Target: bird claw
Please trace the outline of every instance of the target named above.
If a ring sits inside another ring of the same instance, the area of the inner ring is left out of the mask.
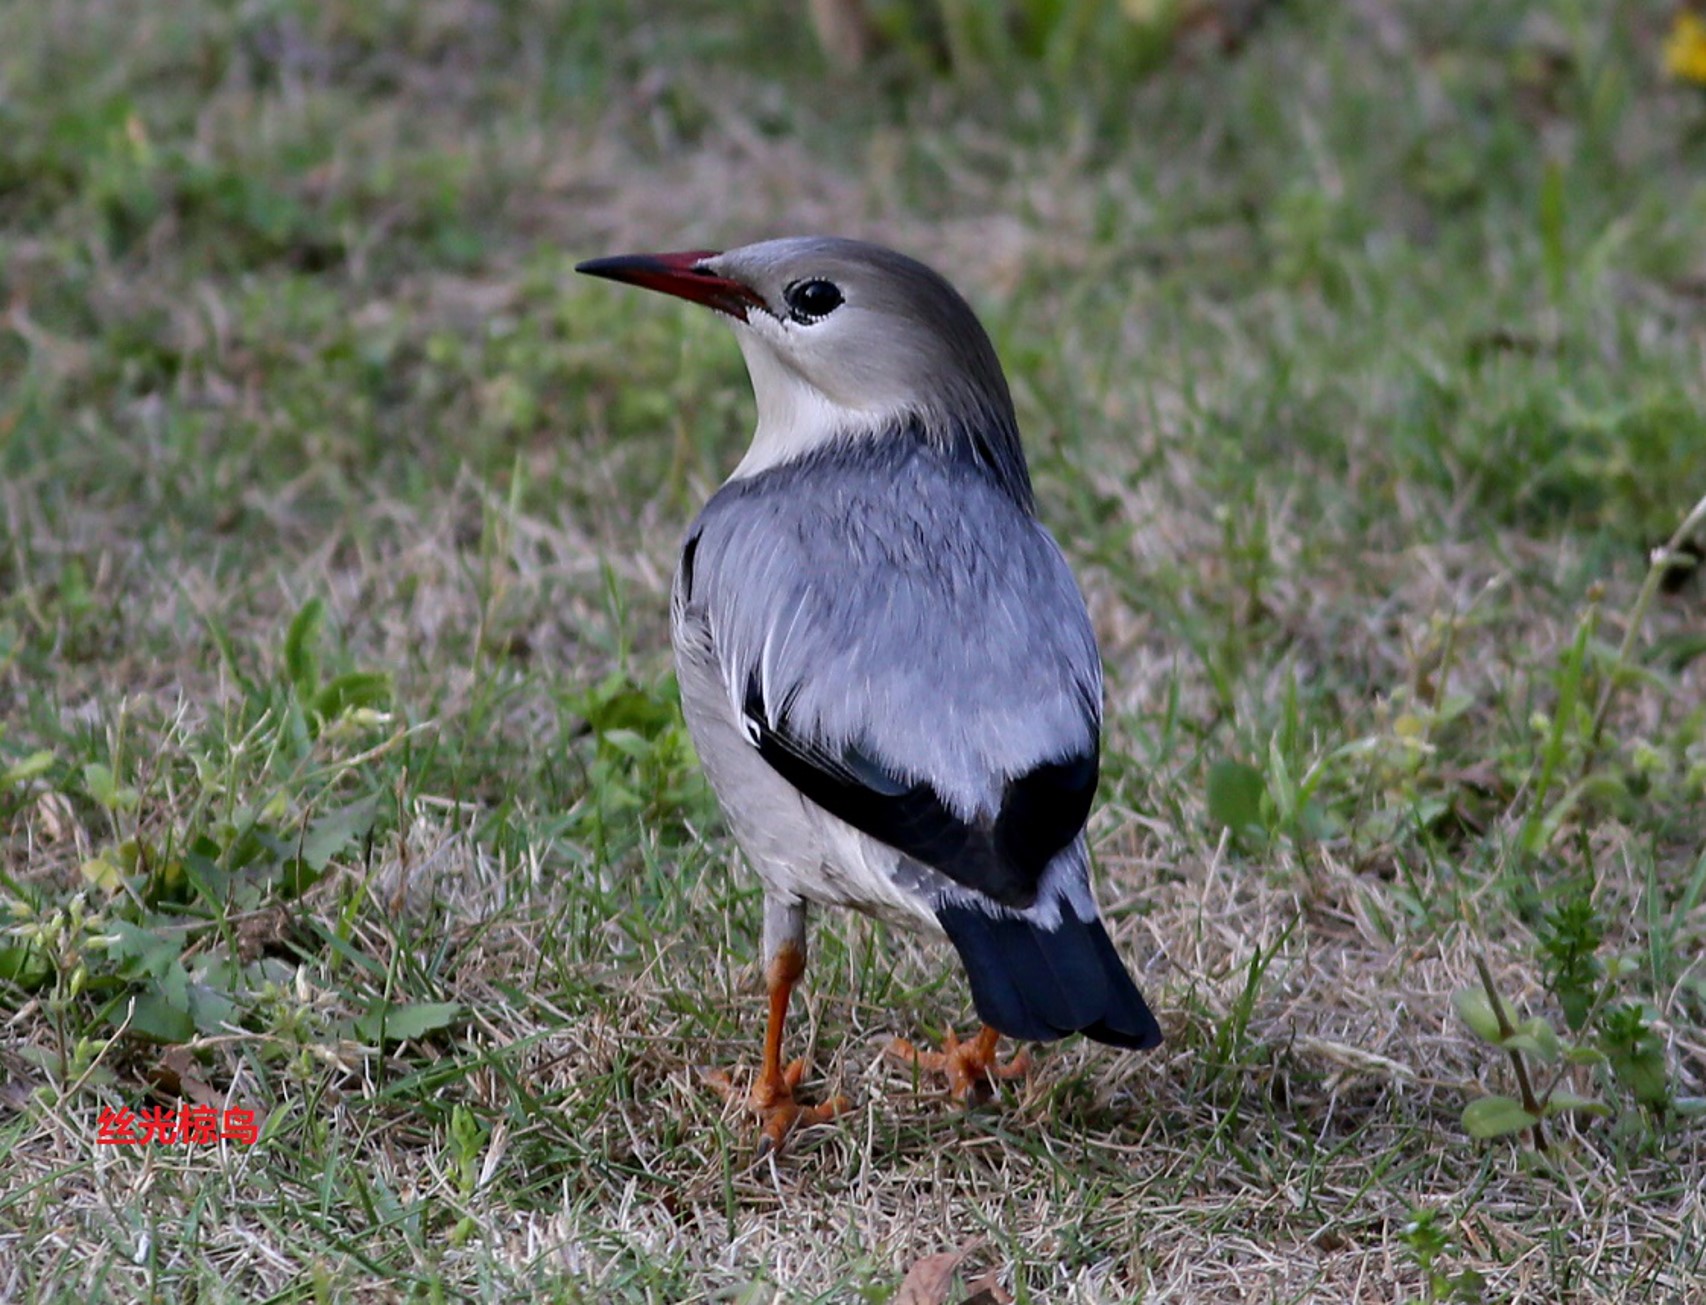
[[[780,1151],[785,1140],[794,1130],[828,1122],[852,1108],[846,1096],[838,1095],[823,1103],[811,1104],[796,1101],[794,1094],[805,1073],[805,1060],[795,1059],[774,1078],[759,1077],[747,1093],[742,1094],[727,1071],[718,1070],[706,1071],[704,1081],[728,1103],[740,1105],[758,1115],[762,1122],[755,1157],[760,1160]]]
[[[967,1106],[982,1104],[993,1095],[995,1080],[1012,1080],[1027,1074],[1031,1064],[1029,1051],[1021,1050],[1003,1064],[995,1054],[995,1039],[986,1034],[962,1043],[951,1029],[945,1036],[941,1052],[924,1051],[905,1039],[894,1039],[885,1050],[891,1059],[920,1073],[940,1074],[946,1077],[953,1097]]]

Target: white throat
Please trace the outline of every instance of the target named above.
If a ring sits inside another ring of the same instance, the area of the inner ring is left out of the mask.
[[[750,331],[735,331],[746,362],[757,405],[757,427],[748,450],[728,479],[746,478],[805,455],[834,438],[866,430],[874,434],[884,427],[892,415],[885,409],[844,406],[781,360],[767,342]]]

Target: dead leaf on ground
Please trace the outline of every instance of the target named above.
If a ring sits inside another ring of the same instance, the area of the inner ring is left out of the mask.
[[[1002,1287],[999,1281],[1000,1271],[998,1267],[991,1267],[977,1278],[967,1282],[967,1290],[972,1293],[959,1305],[1013,1305],[1013,1296]]]
[[[164,1052],[151,1074],[155,1086],[165,1094],[178,1096],[202,1106],[217,1106],[223,1104],[223,1094],[201,1077],[202,1071],[193,1054],[183,1046],[172,1046]]]
[[[224,1111],[230,1108],[228,1093],[206,1080],[204,1070],[191,1050],[182,1045],[166,1048],[147,1076],[155,1091],[165,1098],[177,1097],[180,1101]],[[248,1107],[258,1130],[264,1131],[271,1112],[252,1105]]]
[[[969,1242],[956,1250],[923,1257],[908,1268],[891,1305],[948,1305],[956,1272],[965,1259],[986,1244],[982,1239]],[[997,1283],[995,1270],[991,1270],[967,1286],[973,1295],[959,1305],[1010,1305],[1011,1299]]]

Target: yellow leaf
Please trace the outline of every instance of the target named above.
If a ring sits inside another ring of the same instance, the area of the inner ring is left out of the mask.
[[[110,896],[115,895],[120,892],[123,886],[123,874],[121,869],[109,859],[105,853],[82,862],[81,871],[84,879]]]
[[[1664,49],[1665,66],[1668,73],[1677,79],[1706,85],[1706,20],[1692,12],[1685,10],[1678,13]]]

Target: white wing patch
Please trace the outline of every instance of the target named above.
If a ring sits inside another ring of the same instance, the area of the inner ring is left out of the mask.
[[[760,744],[761,726],[760,722],[742,710],[737,715],[738,722],[742,733],[748,744],[756,750]]]

